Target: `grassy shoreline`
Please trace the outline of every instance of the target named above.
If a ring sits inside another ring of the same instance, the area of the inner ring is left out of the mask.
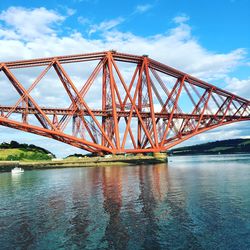
[[[145,165],[149,164],[166,163],[168,159],[164,158],[156,158],[152,156],[140,156],[126,157],[114,156],[116,157],[108,158],[98,157],[78,159],[66,159],[55,161],[47,160],[49,161],[0,161],[0,172],[10,172],[12,168],[18,166],[26,170],[45,169],[67,168],[78,167],[92,167],[115,166],[124,166],[144,164]]]

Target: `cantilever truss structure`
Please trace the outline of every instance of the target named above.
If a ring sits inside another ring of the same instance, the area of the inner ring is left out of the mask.
[[[172,68],[151,59],[146,56],[137,56],[109,51],[105,52],[10,62],[1,63],[0,67],[2,84],[0,98],[0,125],[33,133],[58,140],[94,153],[126,153],[158,152],[163,151],[195,135],[217,127],[235,122],[250,120],[250,102],[247,100]],[[10,87],[17,94],[16,99],[10,95],[5,103],[7,92]],[[25,69],[32,69],[25,78]],[[57,102],[48,103],[53,97]],[[46,78],[52,72],[53,76]],[[66,107],[66,98],[69,102]],[[57,88],[55,82],[59,82]]]

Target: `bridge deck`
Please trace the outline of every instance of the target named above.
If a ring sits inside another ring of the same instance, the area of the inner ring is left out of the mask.
[[[41,110],[47,115],[75,115],[77,116],[81,114],[79,112],[72,109],[62,108],[49,108],[41,107]],[[0,112],[11,112],[19,114],[39,114],[38,110],[34,108],[28,108],[18,107],[14,109],[13,108],[12,106],[0,106]],[[180,113],[174,113],[172,118],[183,119],[199,119],[200,115],[196,114]],[[112,117],[113,115],[112,110],[101,110],[93,109],[91,110],[95,116],[108,117]],[[228,118],[232,119],[232,115],[225,116],[221,115],[209,114],[204,114],[203,117],[204,119],[215,118],[221,119],[223,116],[226,120]],[[171,113],[156,112],[155,115],[156,118],[162,118],[169,119]],[[130,113],[130,111],[117,111],[117,116],[120,117],[129,117]],[[151,113],[149,112],[140,112],[141,117],[144,118],[149,118],[151,117]],[[85,117],[86,116],[90,116],[86,109],[82,109],[84,110],[81,110]],[[235,118],[249,118],[250,120],[250,116],[245,116],[241,117],[240,115],[235,115]],[[132,117],[137,117],[137,114],[134,110],[132,113]]]

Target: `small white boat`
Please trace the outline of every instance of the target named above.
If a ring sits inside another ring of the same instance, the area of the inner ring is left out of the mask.
[[[19,167],[16,167],[10,171],[12,172],[10,173],[14,174],[23,173],[24,171],[25,170]]]

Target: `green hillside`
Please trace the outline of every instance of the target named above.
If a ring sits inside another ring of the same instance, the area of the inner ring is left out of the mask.
[[[250,139],[231,139],[229,140],[225,140],[206,143],[197,145],[191,146],[182,147],[170,150],[167,152],[171,155],[184,155],[205,154],[223,154],[244,153],[250,153]]]
[[[35,160],[50,160],[50,159],[55,157],[56,156],[49,151],[43,148],[35,146],[36,145],[30,144],[19,144],[19,143],[15,141],[11,141],[10,143],[5,143],[0,144],[0,161],[5,161],[30,160],[34,161]]]

